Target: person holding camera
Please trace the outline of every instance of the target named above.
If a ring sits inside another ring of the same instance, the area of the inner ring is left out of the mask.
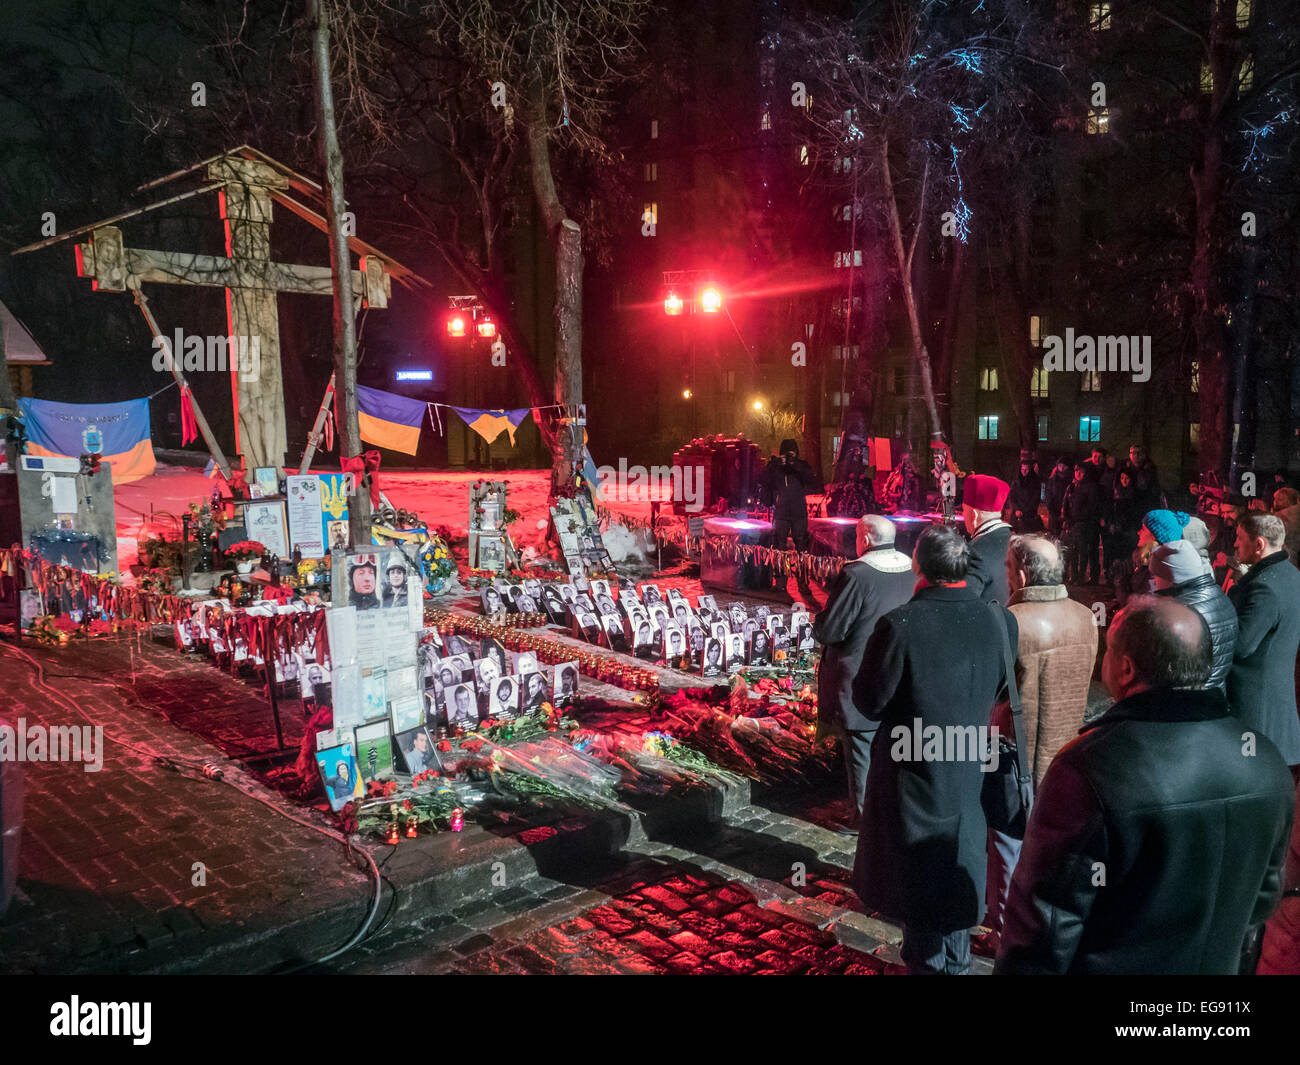
[[[778,550],[786,550],[787,539],[792,537],[798,550],[805,553],[809,547],[809,530],[806,499],[807,492],[816,488],[817,478],[810,465],[799,457],[798,444],[793,438],[781,441],[779,456],[770,460],[760,479],[761,498],[774,507],[774,533],[773,546]]]

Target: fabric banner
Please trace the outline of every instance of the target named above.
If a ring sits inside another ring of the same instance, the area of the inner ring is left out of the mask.
[[[116,403],[90,404],[71,404],[20,397],[19,407],[26,426],[28,455],[77,458],[86,453],[98,454],[103,462],[111,463],[111,478],[114,485],[135,481],[153,473],[156,465],[150,437],[150,416],[148,398]]]
[[[380,447],[412,455],[417,453],[421,424],[426,414],[427,402],[368,387],[357,385],[359,431],[362,440]]]
[[[531,408],[511,409],[512,410],[451,407],[466,423],[471,428],[490,444],[504,431],[508,433],[511,446],[515,446],[515,433],[523,421],[531,412]]]

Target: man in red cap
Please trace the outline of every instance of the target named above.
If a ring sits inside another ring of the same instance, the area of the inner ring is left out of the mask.
[[[962,513],[966,529],[971,538],[969,567],[967,577],[968,585],[978,590],[981,599],[1006,604],[1010,594],[1005,564],[1012,528],[1000,518],[1010,492],[1010,485],[994,476],[971,474],[964,481]]]

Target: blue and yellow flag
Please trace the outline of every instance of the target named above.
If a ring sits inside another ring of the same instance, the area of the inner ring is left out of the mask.
[[[135,481],[154,473],[156,463],[151,444],[149,402],[147,398],[117,403],[89,404],[71,404],[20,397],[19,406],[26,428],[28,454],[34,456],[78,458],[82,454],[98,454],[103,462],[111,464],[111,478],[114,485]]]
[[[491,444],[503,431],[508,432],[511,446],[515,446],[515,433],[525,418],[530,414],[531,408],[511,409],[485,409],[452,407],[468,426]]]
[[[359,431],[363,441],[388,449],[412,455],[417,453],[420,429],[427,412],[427,404],[423,401],[360,385],[357,387]]]

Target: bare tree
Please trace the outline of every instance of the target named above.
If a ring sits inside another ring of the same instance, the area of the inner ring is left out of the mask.
[[[556,179],[556,152],[572,151],[602,158],[610,154],[600,132],[612,106],[614,87],[631,76],[633,62],[642,53],[638,33],[652,6],[645,0],[470,0],[466,3],[438,0],[427,7],[442,38],[455,41],[482,81],[484,94],[502,91],[498,137],[509,138],[516,123],[527,153],[529,184],[555,259],[555,401],[571,414],[582,401],[582,311],[583,255],[582,229],[563,197]],[[582,461],[583,441],[580,427],[571,424],[560,436],[552,468],[552,489],[571,482]]]

